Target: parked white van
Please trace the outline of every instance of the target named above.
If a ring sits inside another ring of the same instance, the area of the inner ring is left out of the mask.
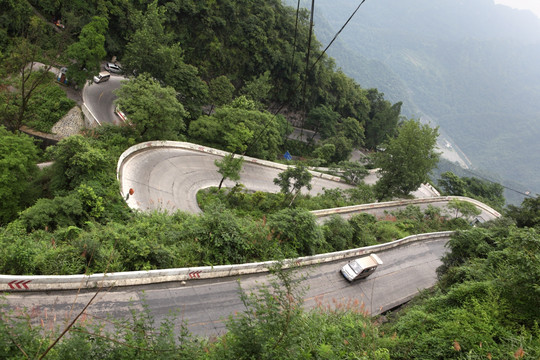
[[[96,83],[100,83],[106,81],[110,79],[110,73],[106,71],[102,71],[97,75],[93,77],[93,81]]]
[[[370,275],[376,270],[378,266],[383,264],[382,260],[375,254],[369,254],[371,255],[360,258],[351,261],[341,268],[341,272],[344,277],[350,282],[354,280],[365,278]]]

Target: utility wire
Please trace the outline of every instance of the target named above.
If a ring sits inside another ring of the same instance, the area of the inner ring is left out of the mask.
[[[315,0],[312,0],[309,29],[308,43],[306,57],[305,74],[303,83],[302,96],[302,103],[303,109],[302,124],[301,129],[305,128],[304,127],[304,123],[306,115],[306,94],[307,82],[309,75],[309,71],[313,68],[309,69],[309,61],[311,49],[313,26]]]
[[[313,24],[314,4],[314,0],[312,0],[312,4],[310,26],[308,53],[306,57],[306,75],[303,81],[298,84],[294,90],[295,92],[302,84],[305,90],[307,80],[307,76],[310,70],[311,72],[315,66],[337,38],[342,31],[348,24],[353,17],[366,0],[362,0],[361,2],[353,12],[331,41],[319,56],[309,70],[307,69],[308,65],[310,47],[312,28]],[[246,148],[242,154],[243,156],[251,146],[258,141],[267,128],[271,121],[268,121],[263,128],[250,144]],[[273,119],[285,107],[285,103],[282,103],[280,107],[273,113]],[[297,11],[297,24],[298,22],[300,0],[298,0]],[[296,39],[297,31],[295,26],[295,32],[294,43],[296,44]],[[294,59],[294,52],[296,49],[296,45],[293,51],[293,61]],[[291,72],[292,70],[292,62],[291,64]]]
[[[290,71],[291,76],[292,74],[296,50],[297,31],[298,29],[299,12],[300,6],[300,0],[298,0],[297,4],[296,15],[295,28],[293,44],[293,52],[291,62]]]
[[[342,31],[347,25],[354,16],[359,9],[364,3],[367,0],[362,0],[361,2],[347,20],[341,28],[335,35],[334,37],[328,45],[319,56],[316,60],[312,66],[310,70],[311,71],[326,52],[337,38]]]
[[[465,171],[471,174],[476,177],[480,178],[491,183],[500,185],[501,186],[506,189],[517,193],[526,197],[533,198],[535,197],[529,194],[531,193],[524,192],[511,188],[500,183],[489,179],[489,178],[482,176],[472,171],[467,169],[462,169]]]

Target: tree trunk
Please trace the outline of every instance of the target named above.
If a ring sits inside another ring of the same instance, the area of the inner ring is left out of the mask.
[[[222,178],[219,184],[218,189],[219,190],[220,190],[225,179],[225,177],[222,177]]]

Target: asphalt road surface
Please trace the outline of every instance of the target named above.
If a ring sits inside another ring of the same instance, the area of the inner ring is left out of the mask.
[[[223,157],[196,151],[177,148],[151,148],[153,149],[136,153],[128,158],[124,163],[121,182],[125,194],[130,188],[134,189],[134,194],[127,200],[131,207],[140,209],[144,211],[157,209],[171,211],[182,210],[194,213],[201,212],[196,200],[197,191],[209,187],[217,187],[222,177],[217,171],[214,161]],[[244,162],[239,182],[245,185],[247,189],[255,191],[280,192],[279,186],[274,185],[273,180],[282,170]],[[338,188],[345,189],[354,187],[345,183],[314,177],[311,182],[312,186],[311,194],[322,193],[324,188]],[[234,186],[234,182],[227,180],[223,186]]]
[[[191,280],[185,283],[175,282],[123,288],[103,289],[86,311],[82,319],[95,321],[109,317],[117,319],[130,318],[130,309],[140,313],[145,303],[158,324],[175,310],[178,315],[175,325],[179,326],[182,321],[186,321],[188,329],[195,335],[210,336],[223,334],[226,330],[225,320],[230,316],[245,310],[239,296],[239,285],[246,291],[254,290],[268,282],[270,275],[260,274],[241,277],[206,280]],[[440,259],[444,252],[447,239],[418,242],[378,253],[384,263],[369,278],[350,283],[344,279],[339,270],[346,260],[304,268],[298,270],[307,278],[301,283],[308,288],[305,297],[305,307],[312,308],[319,305],[334,307],[339,303],[346,304],[356,303],[371,314],[377,314],[392,308],[416,295],[419,290],[433,286],[436,282],[435,269],[441,264]],[[10,307],[27,309],[34,322],[49,326],[65,324],[83,309],[96,292],[84,290],[79,293],[71,291],[55,291],[51,292],[13,293],[6,297]]]
[[[99,120],[101,124],[114,124],[119,125],[123,123],[118,116],[114,113],[114,100],[116,99],[116,95],[114,95],[113,91],[121,86],[121,81],[126,79],[122,76],[111,74],[110,80],[100,83],[91,83],[90,85],[86,85],[83,90],[83,101],[95,117]]]

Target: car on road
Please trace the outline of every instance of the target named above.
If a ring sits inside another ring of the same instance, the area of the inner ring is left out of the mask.
[[[123,111],[117,106],[116,105],[114,113],[125,123],[130,124],[130,123],[127,117]]]
[[[105,70],[106,70],[112,73],[116,73],[118,74],[122,73],[122,68],[118,65],[114,63],[108,62],[107,62],[105,66]]]
[[[382,260],[375,254],[371,254],[368,256],[362,257],[348,262],[348,263],[341,268],[341,274],[350,282],[359,279],[365,278],[372,274],[376,270],[378,266],[383,264]]]
[[[97,75],[93,77],[93,81],[96,83],[100,83],[106,81],[110,79],[110,73],[106,71],[102,71]]]

